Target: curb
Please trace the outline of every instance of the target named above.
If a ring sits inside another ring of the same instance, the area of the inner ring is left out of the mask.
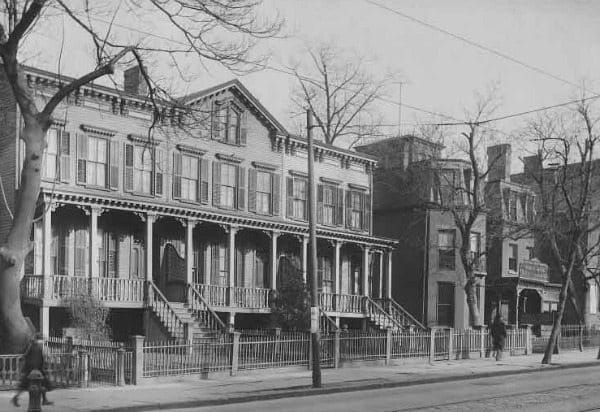
[[[534,373],[546,372],[565,369],[573,369],[600,366],[600,361],[589,361],[563,365],[559,364],[542,366],[532,369],[525,369],[498,371],[491,371],[466,375],[452,375],[420,379],[409,381],[369,383],[358,385],[336,386],[318,388],[304,387],[300,389],[282,389],[275,392],[242,396],[231,398],[196,400],[175,402],[151,403],[142,405],[95,409],[90,412],[138,412],[159,409],[178,409],[223,405],[288,398],[312,396],[341,393],[403,387],[458,381]]]

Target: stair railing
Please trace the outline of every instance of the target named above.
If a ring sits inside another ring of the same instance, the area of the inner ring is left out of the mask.
[[[395,326],[401,330],[405,327],[388,313],[378,304],[374,300],[368,296],[365,296],[363,302],[363,310],[366,315],[371,319],[376,322],[383,323],[382,318],[391,322]]]
[[[319,306],[319,309],[322,319],[325,319],[325,321],[322,328],[322,331],[327,333],[332,330],[338,332],[339,328],[335,321],[329,316],[327,314],[323,309],[323,308]]]
[[[187,284],[188,292],[188,302],[195,318],[203,325],[207,326],[210,330],[217,330],[222,332],[226,332],[227,328],[223,321],[219,317],[211,308],[202,295],[193,285]]]
[[[148,305],[158,317],[172,337],[178,339],[184,336],[184,322],[179,317],[174,309],[166,298],[153,282],[147,282],[148,287],[147,290],[148,295],[147,298]]]
[[[413,325],[423,330],[428,329],[409,312],[399,304],[392,298],[383,298],[374,300],[377,302],[395,318],[400,319],[404,326],[408,326]]]

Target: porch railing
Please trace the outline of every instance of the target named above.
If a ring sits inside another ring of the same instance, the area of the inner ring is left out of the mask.
[[[224,286],[205,284],[194,284],[195,288],[209,305],[214,306],[228,306],[228,287]]]
[[[234,300],[237,307],[246,308],[269,308],[269,295],[270,289],[260,288],[256,288],[234,287]]]
[[[98,294],[100,301],[136,302],[142,302],[144,298],[144,290],[145,280],[137,279],[109,278],[93,278],[92,281],[94,283],[92,287],[97,286]]]
[[[320,306],[324,311],[329,312],[358,313],[363,313],[362,306],[362,301],[365,296],[359,295],[341,294],[325,292],[321,292],[319,295],[319,302]]]
[[[420,322],[409,312],[400,305],[393,299],[389,298],[379,298],[375,299],[372,299],[376,302],[388,313],[397,320],[405,327],[410,326],[415,326],[421,329],[426,329],[426,327]]]
[[[194,286],[187,284],[188,292],[188,301],[191,309],[196,319],[204,326],[212,330],[226,331],[226,326],[217,315],[210,307],[210,306]]]
[[[159,289],[152,282],[148,282],[147,287],[148,305],[154,312],[171,335],[176,338],[184,338],[184,324],[177,314],[176,312],[169,302]]]

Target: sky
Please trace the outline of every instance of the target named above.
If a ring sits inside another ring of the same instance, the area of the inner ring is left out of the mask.
[[[501,116],[567,101],[581,96],[583,84],[587,94],[600,90],[600,2],[577,0],[322,0],[264,0],[262,12],[267,15],[279,14],[286,22],[282,38],[266,40],[259,45],[257,51],[271,53],[269,65],[281,68],[307,60],[306,48],[326,42],[363,56],[374,76],[394,72],[402,83],[402,103],[464,120],[466,111],[474,107],[477,93],[482,93],[494,86],[500,103],[495,115]],[[57,17],[50,26],[29,36],[26,55],[28,63],[52,70],[58,67],[56,57],[62,46],[61,69],[65,74],[77,74],[93,66],[89,44],[83,35],[64,17]],[[282,123],[292,129],[298,120],[292,117],[290,96],[297,83],[292,76],[270,70],[263,70],[238,77]],[[195,91],[230,79],[237,76],[216,64],[204,64],[195,58],[189,60],[188,71],[195,78],[185,86],[186,91]],[[117,21],[122,24],[121,33],[134,39],[149,36],[135,29],[171,38],[171,34],[153,18],[122,12]],[[417,123],[431,121],[431,116],[402,106],[402,132],[411,132]],[[398,124],[398,105],[382,101],[377,105],[387,124]],[[494,123],[494,127],[508,134],[522,126],[531,115]],[[394,86],[386,96],[393,101],[399,101],[399,86]],[[497,53],[486,51],[458,39],[451,34],[467,39]],[[155,62],[154,70],[160,70],[164,62]],[[389,126],[389,134],[397,133],[398,127]],[[432,29],[427,24],[435,26],[447,33]],[[376,5],[400,12],[402,16]],[[459,133],[456,128],[449,133]],[[539,71],[524,66],[533,66]]]

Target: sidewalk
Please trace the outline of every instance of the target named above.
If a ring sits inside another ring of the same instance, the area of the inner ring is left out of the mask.
[[[311,389],[311,372],[307,370],[276,370],[246,372],[235,377],[222,376],[202,381],[198,376],[175,378],[167,383],[157,383],[140,386],[108,387],[56,390],[49,395],[56,405],[42,408],[44,412],[73,411],[114,411],[118,410],[143,411],[162,409],[194,407],[253,401],[259,399],[275,399],[280,398],[413,385],[483,377],[547,371],[554,369],[599,366],[600,362],[596,358],[596,349],[582,352],[567,352],[553,356],[553,365],[540,365],[542,355],[505,357],[503,361],[497,363],[490,358],[436,362],[432,365],[425,363],[413,363],[394,366],[355,366],[336,369],[324,369],[322,375],[323,386],[319,389]],[[1,392],[0,397],[0,410],[27,411],[28,394],[22,394],[20,409],[9,405],[12,392]]]

